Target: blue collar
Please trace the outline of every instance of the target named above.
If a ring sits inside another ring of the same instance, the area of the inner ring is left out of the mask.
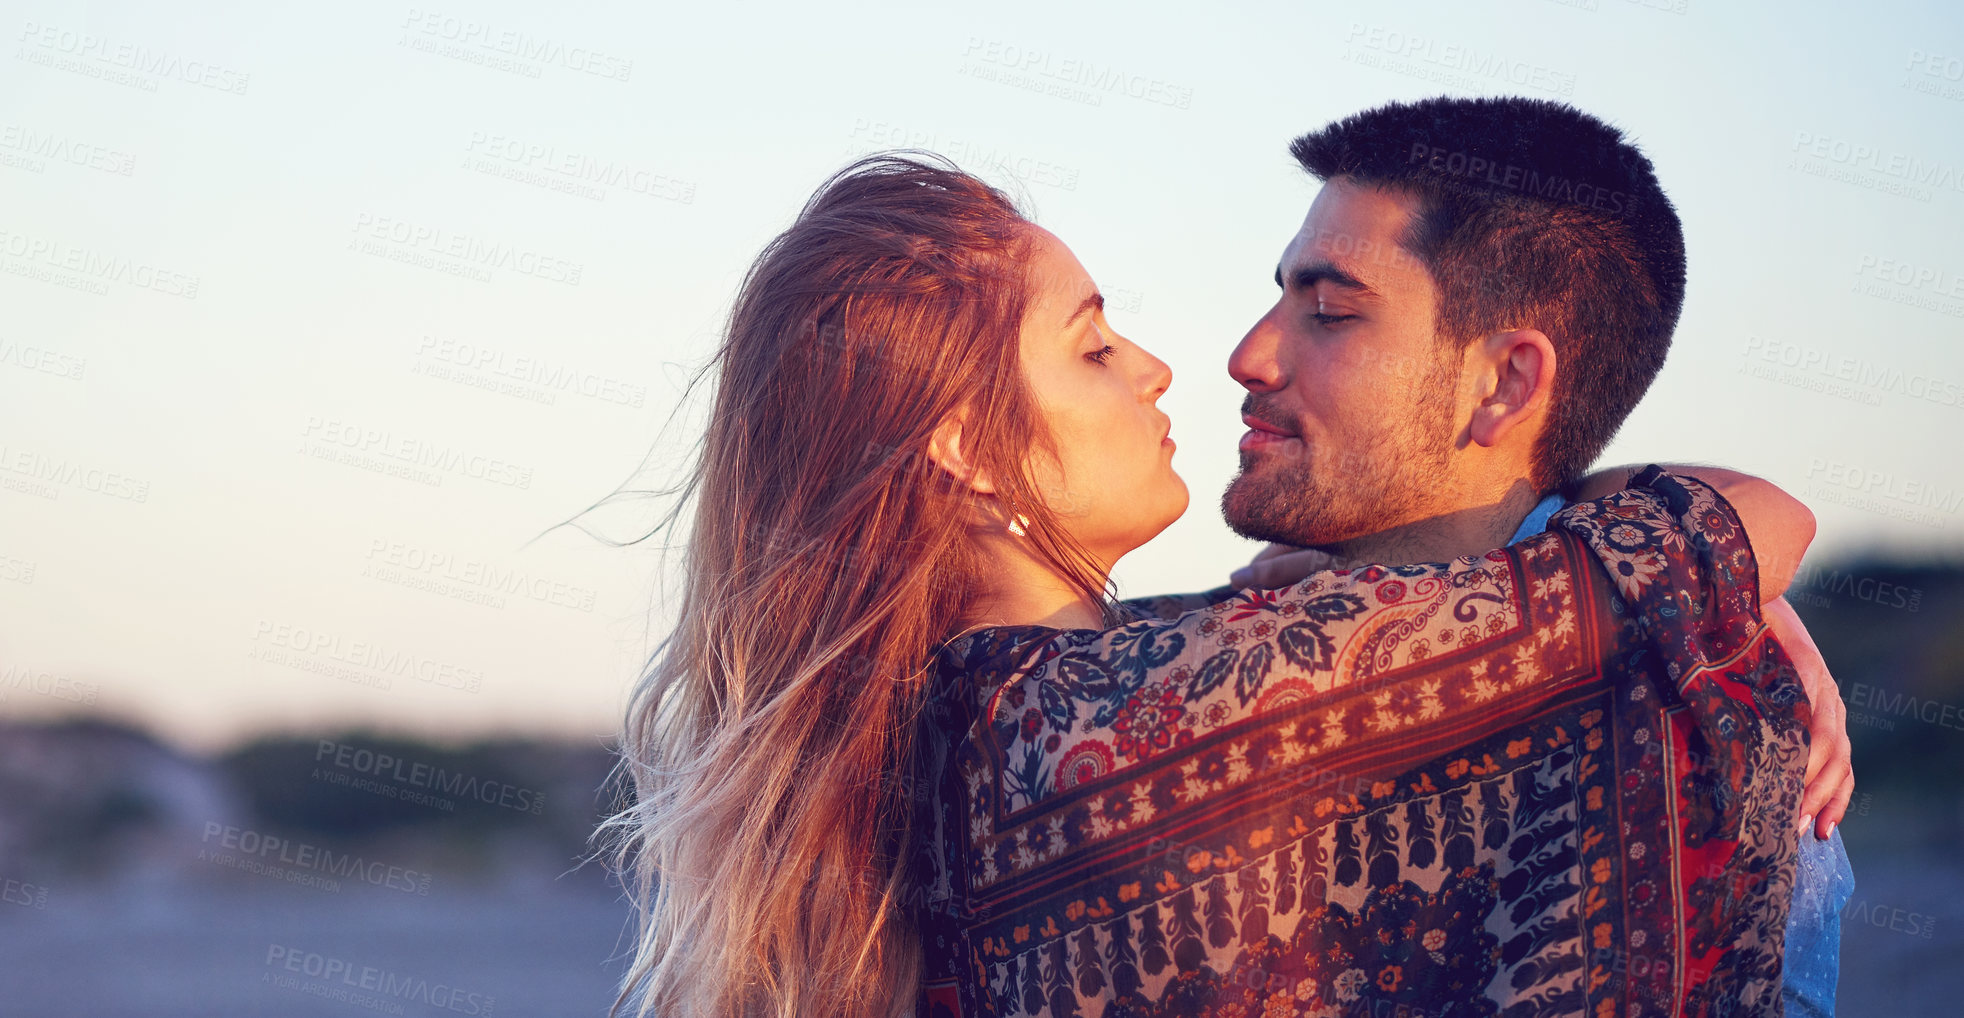
[[[1526,517],[1512,538],[1507,542],[1510,545],[1542,532],[1550,516],[1565,506],[1566,502],[1559,493],[1550,493],[1538,502]]]

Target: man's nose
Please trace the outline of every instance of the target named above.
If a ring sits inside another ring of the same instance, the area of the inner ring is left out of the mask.
[[[1284,387],[1286,380],[1280,360],[1281,333],[1276,321],[1276,312],[1272,309],[1247,332],[1231,353],[1228,362],[1228,370],[1236,382],[1253,391],[1272,391]]]

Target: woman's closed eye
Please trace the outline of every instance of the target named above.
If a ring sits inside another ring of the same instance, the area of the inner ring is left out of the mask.
[[[1100,349],[1086,354],[1085,356],[1099,364],[1105,364],[1109,359],[1116,352],[1116,348],[1110,345],[1106,345]]]

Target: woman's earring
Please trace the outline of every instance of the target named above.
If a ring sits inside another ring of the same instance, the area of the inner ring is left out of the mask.
[[[1021,537],[1026,535],[1026,528],[1030,522],[1029,518],[1017,512],[1014,498],[1008,498],[1008,509],[1011,519],[1007,526],[1007,530],[1010,534]]]

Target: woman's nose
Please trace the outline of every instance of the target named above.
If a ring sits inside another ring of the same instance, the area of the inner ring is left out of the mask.
[[[1145,377],[1146,395],[1148,400],[1154,400],[1167,391],[1172,380],[1172,372],[1169,365],[1149,353],[1144,353],[1149,365]]]

